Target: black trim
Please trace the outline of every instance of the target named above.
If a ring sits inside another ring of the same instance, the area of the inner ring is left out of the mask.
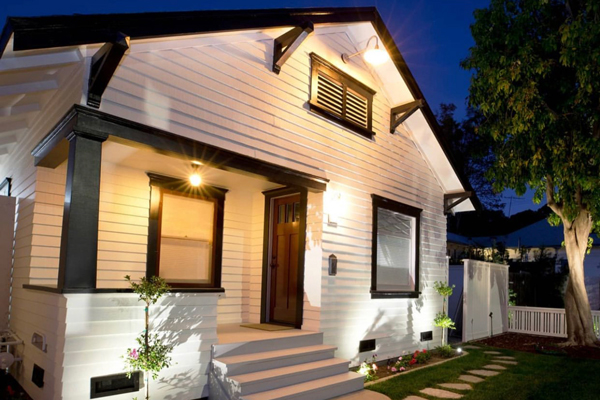
[[[116,289],[106,288],[80,289],[62,289],[51,287],[38,285],[24,284],[22,288],[26,289],[59,294],[93,293],[133,293],[133,289],[121,288],[114,288]],[[173,288],[168,291],[171,293],[224,293],[225,289],[221,287],[216,288]]]
[[[121,33],[118,33],[115,40],[106,43],[92,56],[88,85],[88,94],[87,105],[99,109],[102,96],[125,53],[129,48],[129,37]]]
[[[213,260],[211,282],[207,283],[176,283],[168,282],[171,287],[178,288],[217,288],[221,287],[222,271],[222,259],[224,219],[224,207],[225,195],[228,190],[204,184],[197,188],[191,187],[186,179],[175,178],[148,172],[150,189],[150,204],[146,276],[150,277],[159,274],[160,230],[160,212],[159,207],[162,189],[172,192],[190,196],[214,202],[215,209],[213,235]]]
[[[272,200],[276,198],[296,194],[300,194],[300,212],[301,216],[299,228],[299,249],[305,249],[306,237],[307,197],[307,190],[303,188],[286,187],[272,190],[264,191],[265,199],[264,227],[263,234],[263,268],[261,286],[261,323],[269,322],[267,310],[269,306],[268,297],[268,293],[269,287],[268,282],[269,264],[269,255],[271,240],[271,236]],[[305,251],[299,251],[298,258],[298,278],[296,319],[294,327],[301,330],[303,315],[304,289]]]
[[[359,348],[358,352],[361,353],[369,351],[374,351],[376,348],[376,339],[364,339],[366,340],[361,340],[359,343]]]
[[[372,195],[372,246],[372,272],[371,287],[370,291],[372,299],[395,298],[418,298],[421,292],[419,291],[420,261],[420,243],[421,245],[420,235],[421,209],[373,194]],[[377,290],[377,251],[378,229],[378,208],[383,208],[415,218],[415,236],[416,240],[415,247],[414,284],[414,291],[383,291]]]
[[[300,45],[314,30],[314,25],[310,22],[305,22],[300,26],[294,27],[294,28],[275,39],[274,40],[273,60],[272,71],[279,75],[281,68],[293,53]]]
[[[449,214],[453,208],[457,206],[468,199],[474,196],[474,192],[470,191],[465,192],[447,194],[444,194],[444,214]],[[453,199],[457,199],[456,201],[452,202]]]
[[[69,151],[60,251],[60,259],[58,275],[58,287],[68,289],[90,289],[96,287],[97,271],[98,229],[100,186],[100,176],[102,153],[102,143],[107,139],[108,135],[85,135],[74,131],[66,138],[69,142]]]
[[[294,27],[306,22],[317,24],[334,24],[370,22],[376,31],[396,68],[406,83],[414,99],[424,99],[423,94],[394,41],[392,36],[375,7],[351,7],[347,8],[325,8],[203,11],[142,13],[132,14],[105,14],[39,17],[8,17],[0,39],[0,59],[11,36],[15,35],[13,49],[16,51],[111,42],[119,32],[127,32],[133,40],[215,32],[289,26]],[[446,138],[443,134],[429,105],[425,103],[422,112],[466,192],[473,190],[467,178],[458,167]],[[476,209],[482,209],[481,202],[475,197],[470,198]]]
[[[354,131],[371,140],[375,134],[372,129],[372,112],[373,98],[376,92],[355,78],[336,67],[328,61],[314,53],[311,53],[311,80],[309,106],[310,110],[343,126]],[[332,80],[339,81],[343,88],[342,109],[342,113],[339,114],[319,104],[318,99],[318,79],[319,71],[324,71],[324,74],[331,78]],[[347,91],[347,87],[361,96],[367,101],[367,127],[362,126],[352,121],[346,117]]]
[[[0,192],[1,192],[6,188],[7,192],[6,196],[11,196],[12,180],[12,178],[8,177],[7,176],[1,184],[0,182]]]
[[[65,136],[71,132],[76,131],[83,135],[93,136],[109,134],[111,140],[131,146],[152,150],[158,153],[176,157],[187,160],[197,160],[209,167],[220,169],[254,177],[287,186],[305,187],[315,191],[326,191],[328,179],[305,173],[279,165],[264,161],[173,134],[169,132],[135,122],[80,105],[75,105],[41,142],[33,149],[32,154],[35,158],[35,165],[55,168],[66,158],[63,144]]]

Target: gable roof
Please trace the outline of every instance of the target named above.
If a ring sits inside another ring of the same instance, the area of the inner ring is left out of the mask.
[[[424,99],[423,95],[391,35],[375,7],[353,8],[316,8],[208,11],[80,15],[33,17],[9,17],[0,37],[0,59],[9,43],[13,39],[13,51],[31,50],[84,45],[114,41],[119,33],[124,33],[133,40],[241,30],[295,26],[308,22],[315,24],[325,24],[370,22],[380,38],[397,70],[404,80],[414,99]],[[447,138],[443,134],[429,105],[425,102],[421,112],[465,192],[473,190],[471,184],[458,167],[450,148]],[[476,209],[481,209],[481,204],[474,194],[470,200]]]

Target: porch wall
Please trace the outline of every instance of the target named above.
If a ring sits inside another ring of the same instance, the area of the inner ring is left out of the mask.
[[[108,293],[104,294],[73,294],[63,295],[66,302],[66,315],[64,327],[64,357],[58,356],[64,370],[60,389],[55,398],[66,400],[77,400],[89,398],[91,377],[124,373],[123,357],[127,348],[135,346],[135,339],[144,329],[144,307],[135,294]],[[162,333],[168,342],[175,345],[172,355],[172,366],[162,371],[157,380],[150,380],[150,398],[165,399],[195,399],[208,396],[207,371],[211,355],[211,346],[217,342],[217,301],[220,294],[168,294],[151,308],[151,330]],[[144,390],[134,393],[111,396],[111,400],[129,400],[133,397],[143,398]]]
[[[421,331],[434,330],[434,345],[439,343],[441,331],[432,327],[432,319],[442,306],[442,301],[432,288],[434,280],[444,280],[446,276],[446,223],[443,211],[443,188],[408,131],[402,126],[396,134],[389,134],[390,103],[384,85],[371,73],[360,57],[355,57],[348,66],[340,61],[340,52],[352,53],[357,50],[346,29],[316,30],[288,60],[279,75],[271,73],[272,37],[282,33],[247,33],[221,36],[217,39],[195,39],[143,45],[125,56],[103,96],[101,110],[121,117],[276,164],[330,179],[320,218],[324,221],[320,240],[312,240],[311,249],[320,245],[320,257],[307,259],[306,270],[321,269],[320,284],[309,283],[321,287],[320,299],[305,293],[304,327],[324,331],[326,343],[339,345],[339,356],[358,361],[358,344],[361,339],[376,338],[378,355],[392,355],[422,347],[418,337]],[[418,299],[371,300],[370,296],[371,268],[372,192],[422,209],[420,289],[422,293]],[[376,90],[373,107],[374,140],[368,140],[308,111],[307,103],[310,90],[310,52],[315,52]],[[258,274],[251,274],[250,319],[258,315]],[[338,256],[338,273],[336,277],[327,276],[327,258],[331,254]],[[326,224],[327,213],[336,211],[339,215],[337,227]],[[327,205],[329,193],[341,193],[338,205]]]
[[[123,277],[128,274],[134,279],[138,279],[145,275],[147,250],[150,190],[148,177],[144,170],[103,162],[102,167],[100,205],[99,226],[97,287],[102,288],[123,288],[128,286]],[[262,240],[264,217],[264,196],[259,192],[255,192],[243,187],[231,187],[226,195],[224,218],[222,276],[222,285],[226,291],[219,301],[218,308],[219,323],[230,323],[247,322],[252,319],[257,322],[260,318],[260,278],[262,274]],[[251,311],[252,299],[258,299],[258,304],[254,304],[255,308]],[[254,279],[251,286],[251,277],[258,275],[258,279]],[[219,182],[208,182],[217,185]]]

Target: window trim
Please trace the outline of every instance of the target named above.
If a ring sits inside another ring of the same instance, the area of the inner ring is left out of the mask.
[[[184,179],[169,177],[152,173],[147,173],[150,180],[150,211],[148,233],[148,244],[146,277],[159,276],[161,218],[162,214],[162,197],[164,193],[179,195],[214,202],[215,208],[213,235],[213,266],[210,283],[167,283],[174,288],[207,289],[221,288],[222,268],[222,260],[224,217],[224,205],[225,195],[228,190],[204,184],[190,191],[191,185]]]
[[[311,77],[309,107],[311,111],[335,122],[371,140],[375,134],[372,128],[373,100],[376,92],[355,78],[336,67],[328,61],[314,53],[310,53],[311,61]],[[318,73],[319,69],[325,69],[332,77],[341,81],[347,86],[367,99],[367,128],[359,125],[337,114],[318,104],[317,99],[318,89]]]
[[[371,270],[372,276],[370,293],[372,299],[393,298],[418,298],[421,292],[419,290],[420,260],[420,225],[422,209],[407,205],[396,201],[372,194],[372,255],[372,266]],[[382,208],[409,216],[415,219],[415,240],[414,275],[415,289],[412,291],[383,291],[377,290],[377,250],[378,228],[378,208]]]

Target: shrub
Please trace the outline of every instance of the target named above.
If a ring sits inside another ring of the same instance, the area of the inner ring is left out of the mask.
[[[431,358],[431,354],[425,349],[419,352],[417,349],[413,355],[413,360],[415,360],[415,363],[424,364]]]
[[[374,354],[371,359],[365,359],[361,364],[358,373],[359,373],[365,376],[365,381],[371,381],[376,379],[376,375],[378,368],[377,363],[376,365],[377,354]]]
[[[445,358],[449,358],[454,356],[455,354],[455,350],[449,345],[443,345],[435,348],[436,351],[438,355]]]

